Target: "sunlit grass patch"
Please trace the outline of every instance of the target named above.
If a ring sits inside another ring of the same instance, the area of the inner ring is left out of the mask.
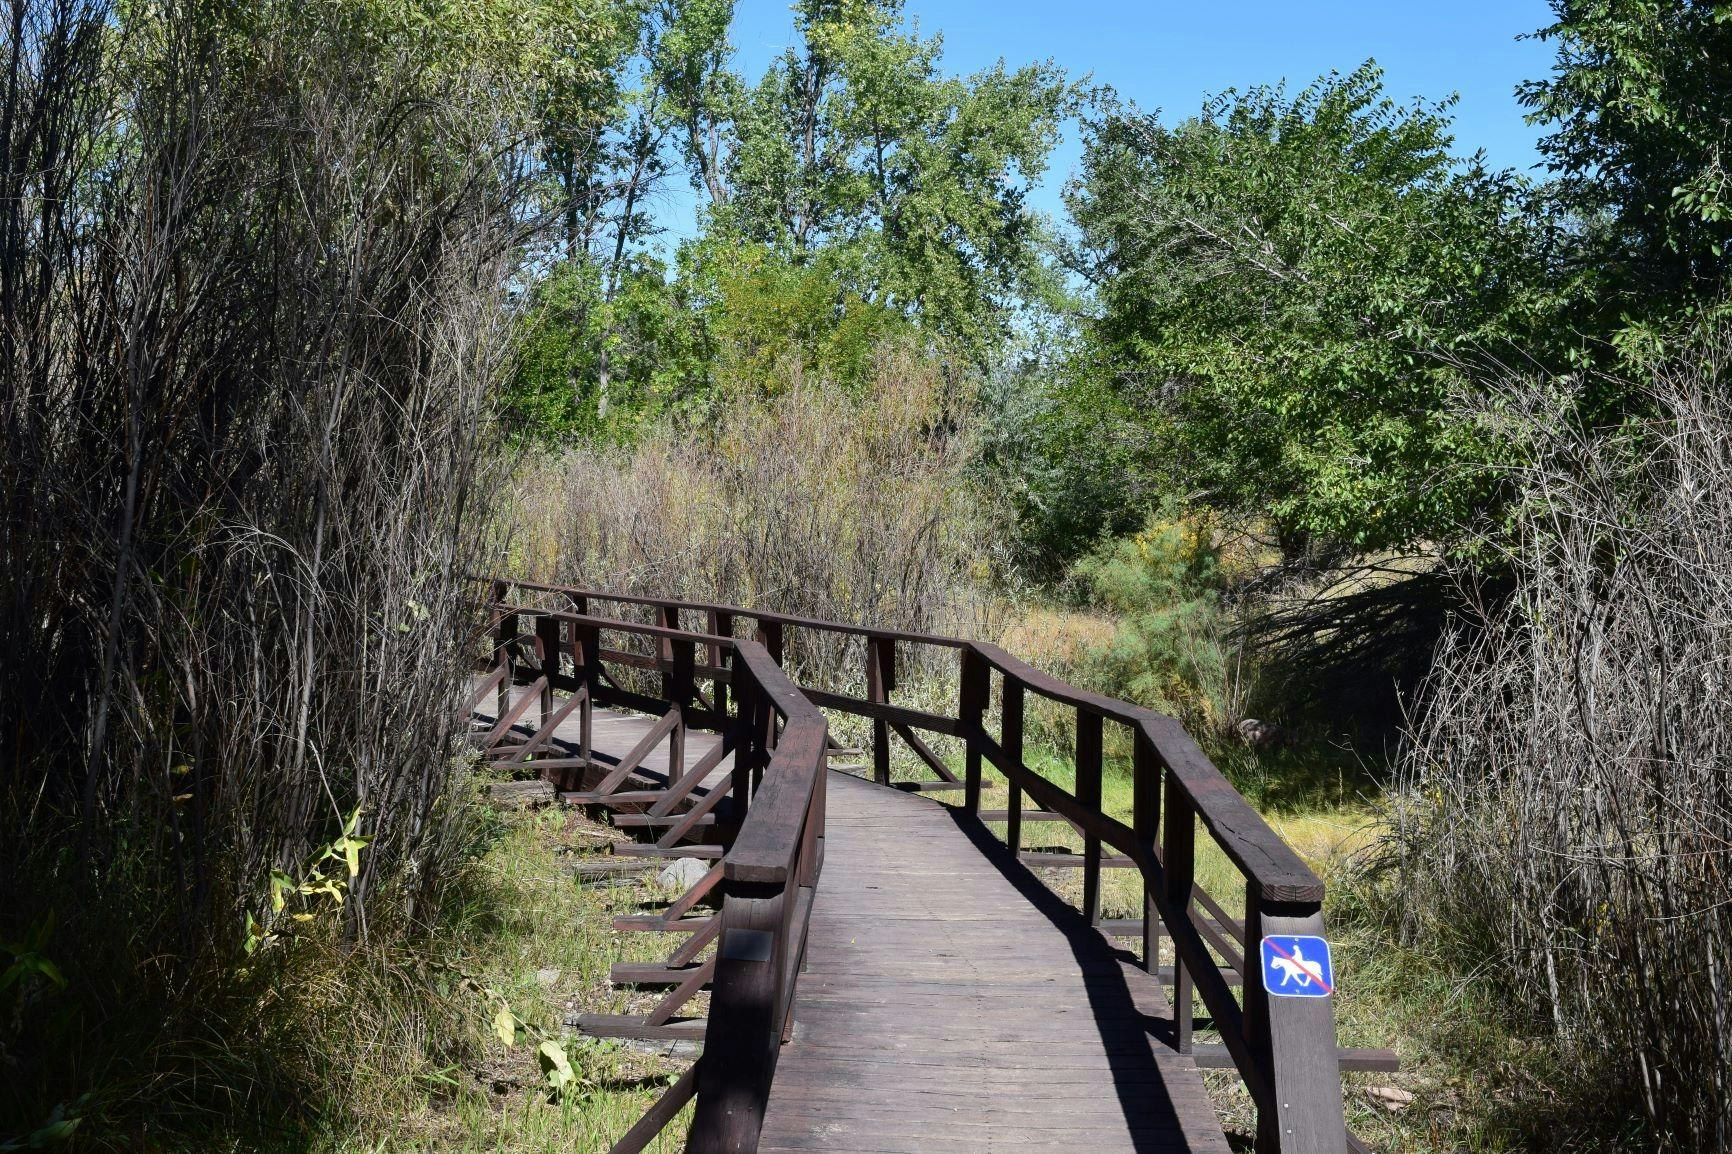
[[[585,879],[574,875],[574,863],[603,854],[615,834],[571,811],[552,809],[499,814],[465,900],[446,912],[448,930],[462,942],[460,971],[473,985],[472,1027],[481,1038],[473,1064],[426,1073],[416,1108],[361,1119],[313,1147],[334,1154],[430,1151],[455,1154],[584,1154],[605,1151],[634,1124],[691,1060],[643,1046],[580,1037],[563,1024],[573,1013],[641,1013],[661,993],[613,988],[608,971],[616,961],[653,961],[673,947],[668,935],[619,932],[611,927],[611,917],[655,908],[676,897],[654,882],[654,869],[640,877]],[[563,1049],[576,1079],[562,1094],[550,1089],[537,1050],[543,1036]],[[669,1154],[682,1148],[689,1110],[648,1149]],[[501,1008],[523,1022],[508,1046],[495,1030]],[[689,1009],[702,1015],[701,999]]]

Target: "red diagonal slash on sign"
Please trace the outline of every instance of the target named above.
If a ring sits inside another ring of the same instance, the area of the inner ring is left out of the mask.
[[[1323,980],[1321,963],[1311,963],[1304,960],[1296,958],[1283,949],[1273,937],[1264,939],[1277,954],[1296,965],[1320,985],[1327,994],[1332,994],[1332,986]]]

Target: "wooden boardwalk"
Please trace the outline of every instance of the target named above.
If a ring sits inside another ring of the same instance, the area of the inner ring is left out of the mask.
[[[1399,1068],[1393,1052],[1339,1047],[1320,878],[1241,795],[1174,718],[1067,684],[988,642],[808,619],[770,611],[498,579],[493,581],[486,645],[468,698],[477,747],[491,763],[550,781],[563,803],[585,806],[620,829],[614,856],[715,862],[657,914],[615,916],[614,929],[656,935],[669,949],[659,960],[615,964],[615,985],[668,991],[629,1014],[579,1013],[572,1024],[592,1037],[703,1041],[702,1056],[667,1087],[613,1146],[611,1154],[640,1154],[685,1117],[687,1154],[823,1151],[861,1154],[1230,1151],[1197,1063],[1235,1072],[1254,1113],[1257,1154],[1338,1154],[1369,1149],[1346,1130],[1341,1070]],[[1031,695],[1075,718],[1066,743],[1075,778],[1061,785],[1027,762],[1025,709]],[[1031,874],[1055,854],[1021,854],[1026,822],[1066,821],[1083,843],[1061,863],[1081,873],[1076,906]],[[863,660],[852,674],[808,685],[782,663],[816,637]],[[870,723],[870,780],[836,769],[832,718],[841,714]],[[1102,921],[1102,871],[1133,868],[1142,882],[1141,917]],[[897,687],[910,659],[954,669],[953,691],[935,702]],[[1197,881],[1198,843],[1206,840],[1237,872],[1224,901]],[[1128,814],[1103,806],[1108,747],[1128,753]],[[1262,972],[1273,954],[1304,968],[1305,993],[1268,988]],[[1008,779],[1006,810],[981,808],[987,767]],[[891,741],[898,738],[925,777],[893,783]],[[922,734],[957,739],[961,765],[940,758]],[[1134,956],[1101,932],[1139,937]],[[631,867],[623,861],[587,865],[597,873]],[[503,698],[507,716],[484,717]]]
[[[823,878],[813,902],[804,972],[795,991],[793,1039],[780,1056],[758,1149],[765,1152],[832,1151],[842,1154],[918,1154],[959,1151],[1227,1154],[1228,1146],[1194,1063],[1170,1049],[1171,1013],[1161,986],[1028,872],[978,821],[930,799],[830,771]],[[646,716],[596,709],[594,747],[603,760],[616,760],[653,726]],[[709,750],[716,737],[693,732],[686,752],[691,762]],[[665,751],[658,749],[643,765],[652,776],[665,773]],[[577,744],[575,720],[556,731],[562,744]]]
[[[1194,1064],[1157,1040],[1170,1018],[1163,992],[1145,972],[1125,962],[1098,931],[1026,872],[978,822],[935,802],[834,771],[830,774],[824,875],[813,904],[805,971],[796,989],[794,1038],[779,1058],[759,1150],[889,1154],[967,1151],[1192,1151],[1223,1154],[1229,1149]]]

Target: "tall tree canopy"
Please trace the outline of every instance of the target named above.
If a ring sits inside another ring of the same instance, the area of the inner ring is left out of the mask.
[[[1227,92],[1177,127],[1134,109],[1111,109],[1088,122],[1084,169],[1067,194],[1080,236],[1074,267],[1091,283],[1095,303],[1063,419],[1074,428],[1077,409],[1105,410],[1130,427],[1136,457],[1163,491],[1198,494],[1228,508],[1267,513],[1289,545],[1319,539],[1358,549],[1377,549],[1444,532],[1473,512],[1489,486],[1472,430],[1451,419],[1452,395],[1489,371],[1548,355],[1543,323],[1555,310],[1545,241],[1521,179],[1451,155],[1449,103],[1399,106],[1383,96],[1380,71],[1370,63],[1290,96],[1279,87]]]
[[[702,186],[710,191],[715,227],[804,261],[813,252],[838,245],[857,250],[852,288],[864,298],[904,312],[979,353],[1000,334],[1017,292],[1036,271],[1036,222],[1024,204],[1029,183],[1041,175],[1069,101],[1067,85],[1051,63],[1008,69],[1002,64],[965,79],[942,74],[940,40],[904,26],[901,0],[801,0],[794,8],[799,44],[784,51],[754,86],[738,81],[722,87],[733,95],[710,127],[718,146],[698,157]]]
[[[608,397],[626,396],[640,410],[699,402],[716,380],[765,379],[776,360],[787,357],[845,386],[861,378],[873,344],[895,333],[914,333],[976,365],[991,359],[1025,297],[1045,288],[1041,224],[1025,202],[1075,101],[1073,90],[1050,62],[1011,69],[1002,63],[965,79],[942,72],[940,38],[923,36],[905,20],[901,0],[803,0],[794,6],[796,41],[753,82],[739,73],[728,37],[732,0],[639,0],[629,46],[614,58],[619,108],[586,153],[589,168],[572,167],[578,150],[554,148],[567,189],[588,194],[557,272],[538,289],[532,356],[517,390],[516,406],[531,422],[556,431],[583,428],[607,418]],[[655,227],[647,212],[669,174],[683,167],[700,199],[702,228],[672,265],[650,256]]]
[[[1667,327],[1721,307],[1732,280],[1732,7],[1719,0],[1552,0],[1557,21],[1535,35],[1558,46],[1552,76],[1523,84],[1518,90],[1532,121],[1553,126],[1539,146],[1558,178],[1560,201],[1582,221],[1580,263],[1596,273],[1586,323],[1609,333],[1629,356],[1651,352]]]

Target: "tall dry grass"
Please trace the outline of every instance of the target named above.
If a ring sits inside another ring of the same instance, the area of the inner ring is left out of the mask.
[[[1000,611],[987,587],[999,554],[985,508],[967,473],[973,414],[941,368],[908,349],[884,350],[872,385],[859,400],[797,374],[766,399],[739,403],[701,429],[661,427],[628,448],[578,450],[526,462],[516,483],[518,516],[508,564],[518,575],[625,593],[736,604],[828,620],[970,636],[993,635]],[[864,662],[856,647],[818,636],[795,636],[788,656],[802,674],[831,684],[859,678]]]
[[[272,1108],[299,1122],[342,1104],[358,1071],[450,1045],[450,1032],[415,1016],[426,956],[391,944],[415,938],[462,849],[452,798],[454,702],[463,672],[466,575],[478,562],[474,520],[488,458],[488,397],[510,354],[504,290],[528,214],[523,125],[497,97],[501,78],[473,55],[425,58],[430,42],[359,6],[11,0],[0,99],[0,436],[0,975],[0,1140],[59,1115],[96,1144],[157,1148],[178,1128]],[[317,859],[348,826],[355,855]],[[293,887],[329,882],[328,892],[283,895],[273,872]]]
[[[1724,333],[1692,350],[1651,388],[1653,418],[1614,437],[1571,431],[1542,390],[1526,393],[1496,419],[1539,449],[1518,477],[1524,493],[1505,560],[1516,578],[1514,598],[1445,641],[1405,758],[1389,851],[1397,913],[1406,931],[1501,990],[1508,1006],[1551,1037],[1603,1111],[1625,1104],[1646,1116],[1653,1145],[1672,1151],[1732,1150],[1732,737],[1725,706],[1732,694],[1732,403],[1726,392],[1732,347]]]

